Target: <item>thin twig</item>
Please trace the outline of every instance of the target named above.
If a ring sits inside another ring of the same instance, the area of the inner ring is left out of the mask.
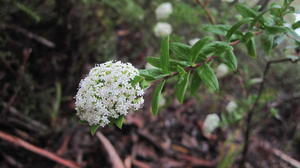
[[[212,16],[210,12],[207,8],[208,3],[206,4],[207,3],[202,3],[201,0],[196,0],[196,4],[197,2],[203,9],[204,10],[207,17],[209,21],[212,25],[216,25],[216,21],[214,17]],[[218,35],[216,35],[219,41],[220,39],[220,41],[224,39],[220,36]]]
[[[15,25],[5,24],[0,24],[0,29],[11,29],[24,35],[31,39],[33,39],[42,44],[50,48],[54,48],[55,46],[55,44],[49,40],[43,37],[33,33],[23,28],[19,27]]]
[[[262,93],[264,89],[266,78],[268,71],[269,71],[272,64],[282,63],[286,62],[290,62],[294,63],[298,61],[299,60],[293,60],[289,58],[285,58],[281,59],[268,61],[265,67],[263,74],[263,78],[258,90],[258,94],[255,100],[253,105],[247,114],[246,123],[246,130],[244,136],[244,146],[242,150],[242,158],[240,164],[240,168],[243,168],[245,163],[247,154],[248,152],[251,130],[252,130],[252,126],[251,124],[254,111],[255,111],[261,97]]]
[[[38,147],[35,146],[21,139],[11,135],[4,132],[0,131],[0,139],[2,139],[6,141],[11,142],[24,148],[38,154],[54,161],[60,164],[70,168],[80,168],[80,166],[76,163],[70,160],[67,160],[60,157],[55,154]]]
[[[184,69],[187,72],[192,71],[201,66],[205,63],[211,62],[212,61],[216,58],[218,57],[216,56],[212,56],[206,59],[202,62],[196,64],[192,66],[189,66]],[[174,72],[169,75],[162,78],[158,79],[151,83],[151,86],[153,86],[159,83],[164,80],[166,80],[179,74],[179,72]]]

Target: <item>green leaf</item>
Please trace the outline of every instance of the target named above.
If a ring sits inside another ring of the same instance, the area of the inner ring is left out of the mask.
[[[270,34],[273,34],[284,33],[288,31],[286,28],[287,27],[279,26],[267,26],[265,27],[266,31]]]
[[[152,99],[152,111],[153,115],[157,115],[158,113],[159,104],[161,96],[161,93],[165,83],[165,80],[163,81],[155,88],[154,93]]]
[[[132,80],[130,82],[132,86],[136,86],[135,85],[145,79],[143,78],[145,77],[139,76],[134,76],[136,77]]]
[[[300,28],[300,20],[296,22],[292,25],[292,29],[295,29]]]
[[[195,94],[199,88],[201,83],[201,79],[198,74],[199,73],[193,73],[191,78],[191,82],[190,87],[191,94]]]
[[[178,64],[179,65],[185,67],[185,66],[189,66],[190,64],[188,62],[184,61],[180,61],[172,59],[169,59],[170,63],[170,69],[171,71],[176,70]],[[156,57],[147,57],[146,59],[148,62],[149,63],[154,66],[159,68],[160,66],[160,58]]]
[[[218,90],[219,88],[219,86],[217,78],[213,70],[210,66],[209,64],[205,63],[204,64],[196,69],[197,72],[201,79],[207,87],[213,90],[214,91]]]
[[[260,21],[260,23],[264,25],[265,24],[263,19],[263,15],[269,11],[273,9],[271,8],[268,9],[262,12],[257,16],[255,17],[251,24],[251,28],[252,27],[259,21]]]
[[[165,74],[162,70],[158,69],[141,69],[143,70],[139,70],[139,74],[147,80],[149,81],[158,79],[162,78],[166,76],[168,76],[168,74]]]
[[[235,6],[237,11],[245,18],[249,17],[254,18],[257,16],[258,16],[258,12],[246,6],[241,4],[238,4]]]
[[[274,42],[274,35],[265,35],[265,34],[261,36],[261,43],[266,54],[269,55],[270,55],[270,53],[272,50]]]
[[[247,50],[249,55],[253,58],[256,58],[257,57],[256,48],[254,37],[249,37],[251,38],[247,40],[246,45]]]
[[[177,98],[180,103],[183,103],[185,95],[188,85],[189,81],[190,73],[183,73],[185,74],[180,74],[178,77],[178,81],[176,85],[175,94]]]
[[[251,22],[253,19],[251,18],[245,18],[243,19],[232,26],[228,31],[226,35],[226,37],[229,41],[230,39],[230,38],[235,32],[236,31],[244,24]]]
[[[293,29],[286,27],[287,31],[291,38],[292,38],[296,41],[300,43],[300,37]]]
[[[208,25],[203,28],[204,30],[215,34],[225,36],[227,32],[230,28],[230,26],[226,25],[222,25],[218,24],[220,25]]]
[[[124,116],[120,116],[119,118],[114,121],[115,125],[119,128],[122,129],[123,124],[125,117]]]
[[[167,36],[162,39],[160,54],[162,56],[160,57],[161,59],[161,67],[163,71],[163,72],[168,73],[169,73],[169,36]]]
[[[225,53],[224,58],[225,56],[226,61],[227,62],[225,62],[228,67],[232,70],[233,70],[233,71],[237,69],[237,59],[233,51],[233,50],[232,46],[231,49],[226,50]]]
[[[91,135],[95,135],[97,130],[98,129],[100,125],[92,125],[90,128]]]
[[[199,40],[193,45],[191,49],[191,53],[189,57],[189,61],[193,63],[197,60],[197,58],[199,55],[203,47],[208,44],[208,42],[212,39],[209,37],[205,37]]]
[[[171,42],[170,49],[173,53],[174,53],[176,57],[186,60],[188,60],[188,55],[189,57],[191,47],[188,45],[181,43],[177,42],[173,42],[172,44]]]
[[[146,59],[148,63],[155,67],[160,68],[161,67],[161,63],[160,58],[156,57],[147,57]]]

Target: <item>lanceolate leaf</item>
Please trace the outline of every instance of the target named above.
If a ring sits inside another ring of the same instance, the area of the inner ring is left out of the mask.
[[[292,25],[292,28],[295,29],[300,28],[300,20],[298,21]]]
[[[162,41],[160,54],[161,56],[161,67],[164,72],[167,73],[169,72],[169,36],[165,36],[167,37],[164,37]]]
[[[170,48],[171,50],[175,55],[175,56],[184,60],[188,60],[188,55],[189,57],[191,47],[188,45],[182,43],[176,42],[174,42],[170,44]]]
[[[286,27],[288,34],[296,41],[300,43],[300,37],[293,29]]]
[[[233,51],[233,50],[232,46],[231,49],[227,49],[225,52],[225,55],[224,56],[226,60],[226,62],[225,62],[230,69],[234,71],[235,70],[237,69],[237,59]]]
[[[287,27],[279,26],[266,26],[265,28],[268,33],[273,34],[284,33],[288,31],[286,28]]]
[[[197,72],[201,79],[205,84],[207,87],[215,91],[219,89],[219,86],[217,78],[213,70],[210,66],[209,64],[205,63],[204,64],[196,69]]]
[[[143,70],[139,70],[139,74],[147,80],[149,81],[154,80],[167,76],[169,74],[167,74],[163,72],[161,71],[163,70],[157,69],[141,69]]]
[[[185,95],[188,85],[189,81],[190,73],[183,73],[185,74],[180,74],[179,76],[178,83],[176,85],[176,92],[175,90],[176,96],[177,98],[180,103],[183,103]]]
[[[186,61],[182,61],[171,59],[169,59],[170,63],[170,70],[172,70],[176,69],[178,65],[182,66],[186,67],[184,66],[189,66],[190,64]],[[154,66],[160,68],[160,58],[156,57],[148,57],[146,58],[148,62],[149,63]]]
[[[191,94],[195,94],[199,87],[200,87],[201,81],[201,80],[197,72],[192,74],[190,88]]]
[[[155,115],[159,114],[158,113],[159,103],[161,96],[161,92],[164,86],[165,82],[165,80],[157,86],[154,91],[154,93],[152,99],[152,113]]]
[[[206,45],[208,44],[208,42],[212,39],[209,37],[205,37],[199,40],[193,45],[191,49],[191,53],[189,57],[189,61],[193,63],[196,60],[200,53],[202,48]]]
[[[230,38],[234,33],[234,32],[238,30],[238,28],[239,28],[244,24],[249,23],[254,19],[250,18],[246,18],[238,22],[229,29],[226,35],[226,37],[229,41],[230,39]]]
[[[230,26],[226,25],[207,25],[209,26],[205,26],[204,29],[205,30],[209,32],[210,32],[220,35],[225,36],[227,32],[230,28]]]
[[[254,37],[251,37],[246,43],[246,48],[247,46],[248,53],[252,58],[256,58],[257,56],[256,51],[256,47]]]
[[[241,4],[237,4],[236,6],[236,10],[245,18],[249,17],[254,18],[257,16],[258,16],[258,12],[246,6]]]

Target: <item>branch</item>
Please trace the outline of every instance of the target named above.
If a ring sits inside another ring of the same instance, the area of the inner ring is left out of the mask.
[[[6,141],[11,142],[24,148],[38,154],[54,161],[69,168],[80,168],[80,166],[76,163],[70,160],[67,160],[60,157],[55,154],[38,147],[35,146],[21,139],[14,136],[8,134],[4,132],[0,131],[0,139],[2,139]]]
[[[202,62],[198,63],[197,64],[193,66],[189,66],[184,69],[187,72],[192,71],[201,66],[205,63],[211,62],[212,61],[216,58],[218,57],[216,56],[212,56],[206,59]],[[151,83],[151,86],[155,85],[159,83],[164,80],[166,80],[179,74],[179,72],[174,72],[169,75],[162,78],[158,79]]]
[[[251,124],[254,111],[255,111],[262,94],[265,84],[267,74],[269,71],[272,64],[282,63],[287,62],[295,63],[299,60],[293,60],[289,58],[285,58],[281,59],[268,61],[265,67],[263,74],[263,79],[259,87],[258,94],[252,107],[249,111],[247,115],[246,122],[246,130],[244,136],[244,142],[245,142],[244,146],[242,150],[242,158],[240,164],[240,168],[243,168],[246,160],[246,156],[248,152],[251,130],[252,130]]]
[[[24,35],[31,39],[33,39],[42,44],[50,48],[54,48],[55,46],[55,44],[47,39],[43,37],[28,31],[28,30],[25,29],[17,26],[16,25],[4,24],[0,24],[0,29],[11,29]]]

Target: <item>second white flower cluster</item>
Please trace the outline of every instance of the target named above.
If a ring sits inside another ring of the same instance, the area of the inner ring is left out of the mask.
[[[156,17],[158,21],[155,26],[154,29],[154,34],[158,37],[163,37],[171,34],[172,32],[172,26],[167,22],[161,21],[167,19],[171,14],[173,11],[172,4],[170,2],[166,2],[161,4],[156,8],[155,12],[156,16]]]

